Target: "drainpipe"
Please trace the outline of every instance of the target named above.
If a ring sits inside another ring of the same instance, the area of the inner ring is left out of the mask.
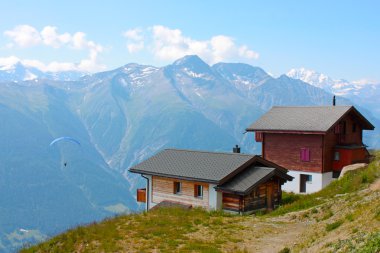
[[[147,200],[146,207],[146,211],[150,210],[149,209],[149,201],[150,201],[149,197],[150,193],[149,188],[149,178],[144,176],[142,173],[141,176],[147,180],[147,183],[146,190],[147,188],[146,193],[147,191],[146,198],[146,202]]]

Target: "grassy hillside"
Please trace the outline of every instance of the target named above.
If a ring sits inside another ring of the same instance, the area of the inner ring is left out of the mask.
[[[146,213],[121,216],[98,223],[76,228],[33,247],[23,249],[22,252],[174,252],[304,252],[307,248],[308,252],[378,252],[380,248],[380,159],[379,153],[375,160],[366,168],[346,174],[344,178],[335,182],[320,192],[308,195],[286,195],[283,201],[288,202],[272,213],[253,216],[238,216],[226,214],[222,212],[207,212],[201,209],[185,210],[174,208],[156,210]]]

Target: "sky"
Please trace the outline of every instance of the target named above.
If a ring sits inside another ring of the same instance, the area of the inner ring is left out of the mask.
[[[214,0],[168,1],[85,1],[46,1],[36,0],[32,1],[2,0],[0,11],[0,66],[20,61],[26,65],[37,67],[45,71],[77,70],[93,72],[113,69],[132,62],[157,66],[164,66],[187,54],[197,54],[210,65],[219,62],[241,62],[260,67],[273,75],[278,76],[287,72],[291,69],[303,67],[323,73],[337,79],[342,78],[353,81],[366,80],[373,82],[380,82],[380,1],[326,1],[322,0],[298,1],[294,0],[286,1],[218,1]]]

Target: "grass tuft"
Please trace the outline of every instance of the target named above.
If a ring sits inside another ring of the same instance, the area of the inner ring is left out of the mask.
[[[328,232],[333,230],[341,226],[344,222],[343,220],[339,220],[337,221],[326,225],[326,231]]]

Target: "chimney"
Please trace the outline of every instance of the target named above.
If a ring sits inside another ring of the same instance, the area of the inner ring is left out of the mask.
[[[336,104],[336,98],[334,94],[333,99],[333,106],[337,105]]]
[[[237,145],[235,145],[235,147],[233,149],[233,153],[240,153],[241,148]]]

